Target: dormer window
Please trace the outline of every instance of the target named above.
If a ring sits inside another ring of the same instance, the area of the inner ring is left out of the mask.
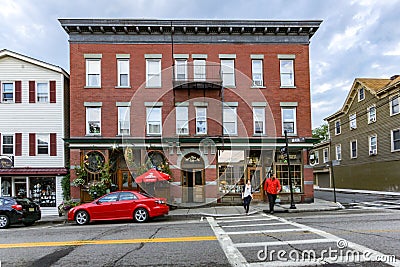
[[[358,94],[358,101],[361,101],[365,99],[365,91],[363,87],[359,89]]]

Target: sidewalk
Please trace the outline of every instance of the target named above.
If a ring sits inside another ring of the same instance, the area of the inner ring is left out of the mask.
[[[337,188],[334,190],[339,193],[345,193],[350,194],[354,193],[365,194],[386,195],[395,196],[400,196],[400,192],[379,191],[365,190],[344,189]],[[314,190],[319,191],[329,191],[333,192],[333,188],[324,188],[314,187]]]
[[[245,215],[243,206],[212,206],[210,207],[186,208],[180,208],[171,210],[167,216],[167,218],[173,219],[200,219],[203,217],[212,217],[235,216]],[[290,209],[290,204],[285,204],[281,205],[278,203],[275,207],[275,214],[290,212],[295,212],[299,213],[304,212],[312,212],[325,211],[338,210],[342,208],[341,204],[314,198],[314,203],[306,204],[296,204],[296,209]],[[35,225],[42,224],[58,224],[65,223],[66,221],[65,217],[60,217],[56,214],[51,216],[42,216],[41,220],[35,223]],[[253,202],[250,207],[249,215],[267,211],[269,208],[268,203],[260,202],[259,203]]]

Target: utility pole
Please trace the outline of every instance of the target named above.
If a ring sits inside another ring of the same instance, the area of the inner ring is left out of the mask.
[[[288,167],[289,180],[290,190],[290,199],[291,197],[290,209],[296,209],[295,202],[294,204],[293,189],[293,185],[291,171],[290,165],[290,161],[288,145],[287,130],[284,130],[285,138],[286,145],[285,150],[286,153],[285,153],[287,161]]]

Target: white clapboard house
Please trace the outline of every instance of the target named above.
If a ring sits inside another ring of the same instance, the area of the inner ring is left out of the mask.
[[[7,50],[0,50],[0,87],[1,91],[0,102],[0,181],[1,187],[0,196],[13,196],[20,195],[31,197],[41,205],[42,215],[57,214],[57,206],[62,202],[63,196],[61,185],[61,180],[68,172],[66,168],[66,152],[63,139],[68,137],[69,113],[69,74],[60,67]]]

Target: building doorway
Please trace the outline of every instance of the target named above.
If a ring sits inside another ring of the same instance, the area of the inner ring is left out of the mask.
[[[204,196],[204,186],[205,182],[204,179],[204,161],[199,155],[194,153],[190,153],[183,158],[181,165],[182,169],[181,173],[182,195],[182,203],[202,203],[205,201]]]
[[[117,171],[118,186],[119,190],[130,190],[139,191],[138,185],[137,184],[132,177],[131,173],[129,170],[125,169],[122,169]]]
[[[28,194],[27,185],[27,179],[25,178],[14,178],[13,181],[14,190],[13,191],[13,196],[19,196],[28,197],[27,192]]]

